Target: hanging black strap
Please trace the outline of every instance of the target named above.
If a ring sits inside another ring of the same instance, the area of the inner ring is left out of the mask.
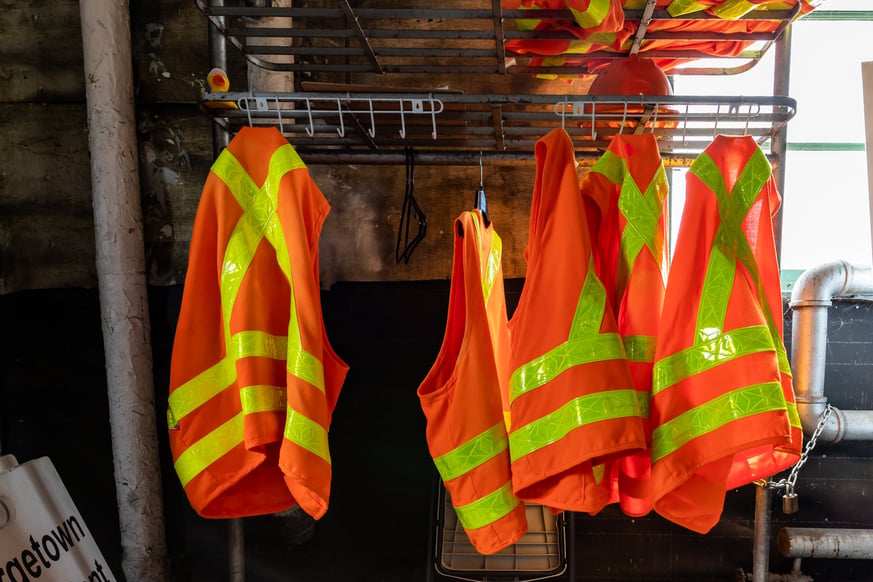
[[[406,162],[406,186],[403,199],[395,253],[395,258],[397,265],[402,261],[407,265],[414,249],[425,236],[427,223],[426,217],[414,197],[414,176],[415,172],[414,151],[408,146],[405,150]],[[414,219],[418,224],[418,232],[410,238],[410,227]]]

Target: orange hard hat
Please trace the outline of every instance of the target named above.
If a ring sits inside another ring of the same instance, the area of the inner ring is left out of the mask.
[[[597,76],[590,87],[588,94],[593,95],[672,95],[672,89],[665,73],[650,59],[640,58],[634,53],[627,57],[615,60],[606,66]]]

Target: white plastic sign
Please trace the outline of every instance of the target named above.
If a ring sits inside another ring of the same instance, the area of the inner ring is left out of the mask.
[[[116,580],[49,458],[43,457],[18,465],[11,454],[0,458],[0,555],[0,582],[112,582]]]

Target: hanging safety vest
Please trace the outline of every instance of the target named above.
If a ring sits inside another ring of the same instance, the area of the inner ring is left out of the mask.
[[[484,554],[494,553],[516,542],[526,533],[527,525],[524,506],[513,493],[507,437],[500,391],[505,388],[508,363],[508,334],[501,262],[502,242],[492,226],[485,228],[479,212],[463,212],[457,220],[447,326],[442,346],[436,361],[418,389],[419,398],[427,420],[427,440],[430,451],[460,522],[477,551]]]
[[[535,147],[537,170],[531,210],[529,242],[524,254],[527,261],[526,279],[518,307],[510,323],[513,371],[510,381],[511,430],[509,437],[514,490],[520,499],[558,509],[597,512],[609,501],[610,489],[603,464],[621,455],[646,447],[643,418],[647,415],[631,378],[621,339],[604,288],[595,271],[590,237],[575,165],[574,150],[567,132],[557,128],[538,141]]]
[[[589,205],[588,215],[592,226],[597,272],[605,288],[609,306],[615,313],[639,401],[648,403],[651,395],[653,363],[668,266],[666,241],[668,236],[666,207],[667,201],[667,184],[665,171],[654,135],[648,133],[637,135],[621,134],[612,139],[607,150],[583,178],[581,184],[582,195]],[[652,510],[650,451],[644,450],[624,457],[612,463],[613,499],[617,498],[623,511],[630,516],[643,516]],[[650,431],[645,418],[646,435]]]
[[[727,490],[773,474],[792,465],[799,457],[802,436],[791,385],[790,370],[782,339],[782,305],[776,254],[771,220],[780,203],[767,160],[751,136],[718,136],[693,164],[687,176],[686,202],[666,291],[656,354],[651,412],[654,509],[664,517],[702,534],[718,523]]]
[[[216,160],[205,183],[193,229],[188,269],[172,357],[168,417],[175,468],[193,508],[204,517],[228,518],[269,513],[286,509],[296,504],[317,520],[327,511],[331,474],[327,428],[348,368],[329,346],[322,320],[317,266],[318,234],[330,207],[295,151],[275,128],[243,128]]]
[[[736,20],[755,10],[790,10],[797,6],[798,0],[673,0],[667,8],[668,13],[675,17],[705,10],[713,15],[726,20]],[[808,14],[825,0],[799,0],[801,6],[800,15]]]
[[[509,53],[539,55],[584,54],[607,47],[617,51],[632,33],[632,29],[625,25],[623,9],[619,0],[502,0],[502,8],[508,10],[515,9],[530,10],[532,18],[521,19],[517,21],[518,28],[523,31],[541,31],[546,38],[550,32],[568,32],[576,38],[570,39],[512,39],[505,43],[505,48]],[[537,19],[536,10],[562,10],[569,9],[574,20]],[[533,66],[562,66],[565,62],[565,58],[550,56],[544,59],[534,59]],[[539,74],[539,78],[555,78],[557,75]]]

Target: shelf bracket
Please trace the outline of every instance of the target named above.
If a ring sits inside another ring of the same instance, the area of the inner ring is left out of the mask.
[[[651,23],[657,0],[647,0],[647,3],[643,10],[639,25],[629,54],[637,54],[639,51],[646,34],[649,24]]]
[[[502,106],[498,104],[491,107],[493,128],[495,139],[495,149],[498,151],[503,151],[506,149],[505,144],[505,140],[503,124]]]
[[[501,0],[492,0],[493,28],[494,32],[496,53],[498,72],[502,75],[506,74],[506,61],[505,38]]]
[[[384,70],[367,37],[360,23],[358,18],[349,4],[347,0],[338,0],[338,4],[348,19],[361,45],[372,65],[376,73],[383,74]]]

